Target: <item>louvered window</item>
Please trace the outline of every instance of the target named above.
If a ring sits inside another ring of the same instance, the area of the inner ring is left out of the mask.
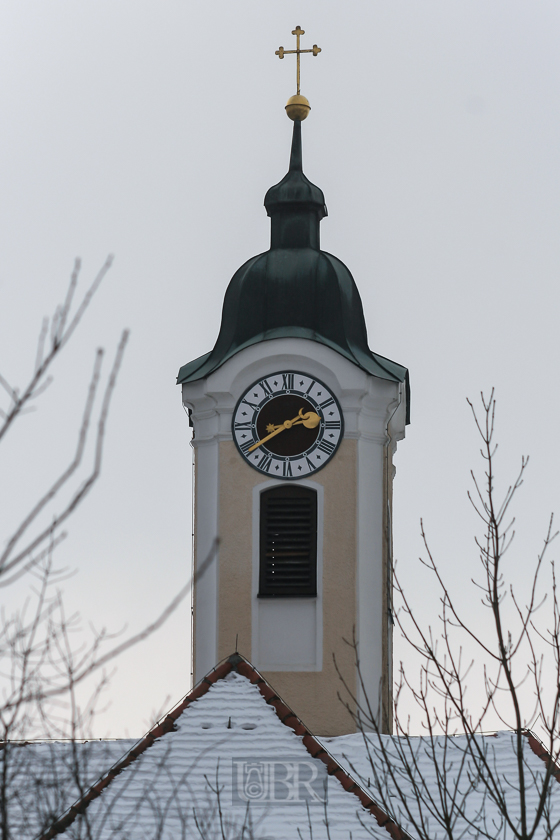
[[[259,597],[315,597],[317,592],[317,495],[315,491],[302,486],[282,485],[263,492],[260,498],[260,556]]]

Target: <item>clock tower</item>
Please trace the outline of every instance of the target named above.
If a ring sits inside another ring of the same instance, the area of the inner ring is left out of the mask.
[[[353,720],[338,693],[351,704],[368,701],[386,732],[390,729],[392,642],[392,458],[409,416],[408,370],[370,350],[359,292],[349,269],[334,256],[320,250],[319,227],[327,212],[322,191],[303,174],[301,130],[310,105],[299,93],[286,106],[294,124],[288,174],[265,194],[265,208],[272,221],[270,249],[246,262],[232,277],[225,295],[220,332],[213,350],[180,368],[178,379],[193,428],[194,466],[194,556],[193,637],[195,682],[236,649],[269,679],[281,695],[316,735],[331,736],[355,731]]]

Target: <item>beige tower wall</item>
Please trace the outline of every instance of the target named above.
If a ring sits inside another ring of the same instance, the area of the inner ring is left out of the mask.
[[[286,702],[296,710],[298,715],[314,733],[332,736],[355,731],[352,716],[337,695],[338,691],[350,701],[357,691],[353,649],[347,644],[352,641],[356,618],[356,441],[344,440],[336,457],[314,477],[314,481],[324,487],[323,573],[322,581],[323,639],[323,666],[321,671],[276,671],[264,674]],[[240,458],[233,442],[221,442],[220,447],[220,481],[219,524],[220,542],[218,659],[222,659],[236,649],[252,662],[252,587],[253,567],[252,488],[262,483],[263,478]],[[333,660],[347,683],[350,694],[346,693]]]

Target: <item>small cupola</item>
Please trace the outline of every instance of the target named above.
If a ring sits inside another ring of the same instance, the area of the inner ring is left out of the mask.
[[[303,172],[302,155],[301,121],[297,119],[294,123],[289,169],[285,177],[277,184],[269,189],[265,197],[264,204],[271,221],[271,249],[286,248],[311,248],[318,251],[320,246],[319,223],[328,214],[322,189],[310,182]]]

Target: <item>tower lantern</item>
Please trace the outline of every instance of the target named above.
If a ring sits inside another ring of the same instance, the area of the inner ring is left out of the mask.
[[[212,351],[183,366],[177,378],[192,419],[195,455],[194,544],[195,579],[193,620],[195,680],[200,679],[220,660],[238,649],[266,676],[270,675],[278,691],[317,735],[336,735],[354,731],[353,719],[339,698],[341,674],[359,704],[366,693],[385,730],[390,729],[392,637],[391,614],[392,564],[391,538],[393,457],[397,441],[403,438],[409,409],[408,370],[370,350],[360,296],[350,271],[340,260],[320,249],[320,222],[327,214],[323,192],[302,173],[302,122],[310,107],[292,97],[286,110],[294,122],[289,168],[286,176],[266,193],[265,208],[271,219],[271,248],[246,262],[232,277],[225,295],[220,332]],[[278,56],[296,52],[299,99],[300,36],[305,32],[296,28],[297,50],[278,50]]]

